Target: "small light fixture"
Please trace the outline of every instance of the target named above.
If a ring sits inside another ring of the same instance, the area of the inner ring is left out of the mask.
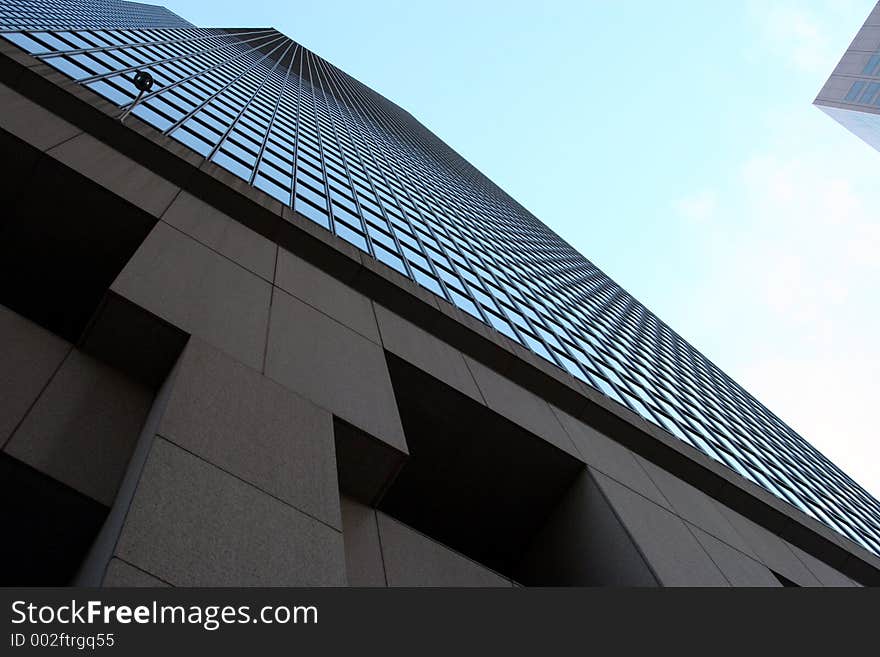
[[[141,100],[142,96],[151,89],[154,83],[154,79],[150,73],[146,70],[136,71],[133,80],[134,86],[139,90],[139,94],[127,109],[123,113],[119,118],[120,122],[123,122],[131,112],[138,104]]]

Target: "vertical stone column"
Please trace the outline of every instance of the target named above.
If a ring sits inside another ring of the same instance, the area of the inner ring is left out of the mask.
[[[312,586],[345,584],[345,566],[331,414],[198,339],[192,338],[158,397],[113,510],[88,571],[104,585],[167,584],[178,586]]]

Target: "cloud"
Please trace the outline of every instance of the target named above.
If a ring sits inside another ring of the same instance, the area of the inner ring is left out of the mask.
[[[871,168],[857,169],[847,165],[845,153],[803,147],[784,156],[764,154],[744,165],[743,175],[746,192],[746,212],[763,225],[766,237],[756,248],[764,253],[768,269],[751,277],[751,284],[763,292],[755,300],[755,312],[784,346],[780,349],[758,349],[738,367],[743,381],[831,458],[840,461],[853,477],[880,495],[880,453],[876,445],[873,410],[880,395],[880,352],[876,340],[880,326],[880,245],[876,209],[880,206],[880,192],[870,186],[880,161]],[[851,148],[865,148],[853,136],[844,135],[852,140]]]
[[[785,61],[790,69],[802,73],[827,75],[838,60],[844,49],[835,40],[825,27],[842,14],[852,13],[856,3],[851,0],[823,0],[808,3],[803,0],[750,0],[747,6],[748,14],[757,33],[757,42],[746,46],[753,57],[771,56]]]
[[[880,492],[880,459],[877,454],[876,433],[869,428],[876,422],[877,381],[880,374],[876,358],[865,360],[860,354],[844,348],[843,353],[816,351],[789,358],[774,358],[770,356],[747,363],[739,368],[739,376],[757,397],[766,402],[769,408],[803,435],[818,449],[876,497]]]
[[[717,201],[717,196],[715,192],[711,190],[702,190],[679,199],[674,204],[674,210],[682,217],[692,222],[701,223],[705,222],[711,219],[716,211]]]
[[[701,309],[703,337],[697,336],[697,347],[707,342],[724,357],[717,364],[875,496],[880,496],[880,451],[874,427],[876,402],[880,395],[880,217],[879,154],[817,112],[804,111],[781,123],[774,137],[759,146],[732,171],[716,180],[717,193],[707,195],[703,190],[685,196],[675,205],[691,231],[702,231],[698,239],[711,254],[703,280],[695,284],[692,305]],[[693,216],[703,216],[711,206],[712,222],[693,223]]]

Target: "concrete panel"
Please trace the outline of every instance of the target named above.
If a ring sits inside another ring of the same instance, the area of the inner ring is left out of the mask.
[[[402,465],[407,459],[407,453],[335,416],[333,416],[333,427],[339,492],[374,507],[382,498],[389,485],[400,471]]]
[[[818,99],[829,101],[842,101],[848,93],[852,87],[853,79],[848,77],[840,77],[833,74],[823,86],[818,95]]]
[[[321,269],[333,273],[336,278],[347,283],[355,280],[362,269],[361,262],[361,250],[338,237],[323,227],[285,206],[282,210],[282,221],[279,227],[276,240],[280,248],[294,254],[301,254]],[[365,260],[374,260],[369,256],[365,256]]]
[[[33,183],[33,175],[36,165],[44,159],[40,151],[8,132],[0,129],[0,150],[4,155],[0,160],[0,176],[4,182],[0,189],[0,202],[4,208],[3,223],[7,223],[20,212],[16,206],[19,198],[27,198],[28,189]],[[9,230],[0,223],[0,230]],[[4,243],[8,240],[4,235]]]
[[[597,482],[663,586],[728,586],[729,584],[707,553],[697,541],[680,518],[663,508],[601,473],[593,472]]]
[[[355,587],[382,587],[387,586],[386,582],[376,515],[375,510],[348,497],[342,497],[341,502],[347,578],[348,585]]]
[[[388,363],[410,451],[410,455],[376,506],[393,517],[498,572],[510,573],[534,536],[574,481],[585,469],[582,461],[460,393],[392,354],[388,354]]]
[[[160,221],[113,283],[112,290],[185,331],[201,338],[253,368],[261,371],[265,343],[271,291],[269,283]]]
[[[300,258],[283,249],[279,249],[277,271],[275,284],[288,293],[376,343],[380,343],[378,330],[370,299]]]
[[[864,27],[859,32],[853,41],[850,47],[851,50],[871,51],[872,52],[876,50],[880,47],[880,28],[871,26],[873,27]]]
[[[547,402],[469,357],[464,358],[488,406],[500,414],[577,458],[578,454],[571,440]]]
[[[740,551],[757,558],[746,542],[736,531],[727,518],[723,515],[710,497],[681,479],[641,457],[637,457],[642,466],[671,505],[670,509],[687,521],[699,527]]]
[[[31,163],[30,156],[36,150],[9,136],[0,140],[0,148],[3,152],[3,187],[0,198],[13,189],[18,193],[18,202],[5,204],[0,229],[0,302],[71,342],[77,342],[94,314],[109,286],[155,224],[156,219],[50,157],[41,156]],[[19,169],[28,173],[26,178],[8,174],[10,169]]]
[[[4,587],[15,586],[68,586],[75,577],[77,570],[107,516],[106,506],[25,464],[10,455],[0,452],[0,527],[2,531],[0,550],[0,581]]]
[[[591,475],[585,469],[566,493],[541,530],[537,533],[514,574],[517,580],[532,586],[657,586],[658,582]]]
[[[107,506],[112,503],[137,438],[152,402],[153,392],[81,352],[72,351],[6,446],[8,453]]]
[[[0,305],[0,400],[0,446],[6,442],[72,347],[68,343],[4,306]]]
[[[418,327],[379,305],[375,304],[375,311],[384,348],[462,393],[481,403],[485,402],[465,362],[463,355],[457,350]]]
[[[663,506],[669,506],[668,502],[638,462],[635,455],[625,447],[577,419],[551,405],[551,408],[572,440],[581,459],[597,470],[605,474]]]
[[[819,581],[803,564],[792,551],[784,540],[736,512],[721,504],[716,503],[723,514],[731,523],[738,533],[745,540],[759,560],[772,570],[801,586],[820,586]]]
[[[158,175],[88,134],[83,133],[46,151],[54,158],[152,215],[158,217],[168,208],[179,188]]]
[[[766,566],[706,532],[693,525],[688,525],[691,531],[732,586],[739,587],[781,587],[780,582],[770,571]]]
[[[245,180],[211,160],[205,160],[199,165],[199,169],[224,186],[233,190],[236,194],[245,199],[251,204],[259,207],[280,216],[285,205],[271,195],[251,185]]]
[[[476,587],[511,587],[511,582],[478,563],[474,562],[380,512],[377,515],[388,586]]]
[[[197,339],[192,339],[183,354],[172,394],[158,430],[159,434],[191,452],[312,516],[341,529],[341,523],[331,414]]]
[[[334,239],[333,246],[338,249],[340,241],[347,249],[347,254],[360,260],[361,265],[354,273],[351,284],[372,299],[382,300],[383,304],[390,308],[399,307],[411,308],[423,317],[427,314],[432,315],[443,301],[435,294],[374,257],[365,254],[346,242],[326,231],[323,235],[331,235]],[[321,230],[316,224],[312,223],[312,231]],[[321,236],[322,242],[327,238]]]
[[[0,114],[0,128],[4,129],[41,150],[45,150],[73,137],[81,132],[78,128],[6,86],[0,84],[0,106],[3,110]]]
[[[834,74],[839,75],[853,75],[857,76],[861,75],[872,53],[852,52],[846,52],[841,59],[837,66],[834,70]]]
[[[110,562],[103,579],[102,586],[107,587],[168,587],[168,584],[133,566],[119,559],[114,558]]]
[[[788,546],[813,575],[817,578],[822,585],[828,587],[854,587],[859,586],[855,582],[835,569],[797,547],[791,544],[786,542]]]
[[[153,447],[160,421],[166,410],[179,368],[179,358],[155,395],[154,401],[141,430],[112,507],[92,544],[86,557],[81,563],[74,582],[75,586],[95,587],[101,585],[108,566],[113,557],[121,533],[145,466]]]
[[[314,519],[157,436],[147,462],[116,548],[117,556],[175,586],[344,586],[346,581],[342,533]]]
[[[181,191],[162,216],[162,220],[270,282],[274,279],[277,245],[187,192]]]
[[[78,344],[79,349],[154,390],[161,388],[190,338],[188,334],[140,306],[129,301],[112,292],[107,292]]]
[[[273,300],[266,361],[266,374],[290,389],[304,396],[355,426],[405,452],[406,444],[384,356],[381,347],[311,307],[276,288]]]

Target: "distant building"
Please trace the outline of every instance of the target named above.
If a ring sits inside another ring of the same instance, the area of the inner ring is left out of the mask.
[[[878,2],[814,102],[815,105],[874,148],[880,151],[880,4]]]

